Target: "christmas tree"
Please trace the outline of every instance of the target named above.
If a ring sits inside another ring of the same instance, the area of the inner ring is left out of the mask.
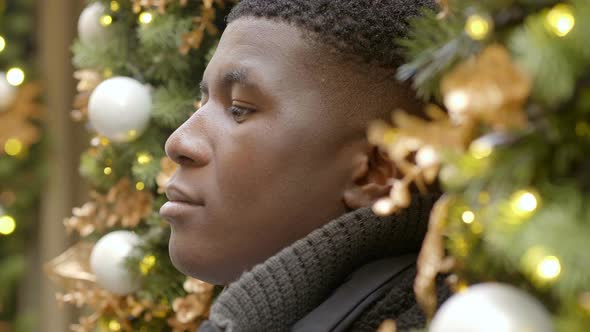
[[[42,135],[41,119],[42,108],[38,101],[41,87],[29,77],[36,77],[34,65],[34,41],[32,37],[34,30],[34,1],[0,2],[0,286],[0,331],[33,331],[34,313],[23,309],[24,304],[19,299],[18,293],[23,277],[28,270],[26,245],[30,239],[35,238],[38,219],[37,215],[42,175],[41,161],[42,157],[40,140]]]
[[[91,1],[80,16],[78,26],[79,38],[73,46],[73,62],[77,70],[75,75],[79,82],[72,118],[76,121],[87,122],[90,133],[90,147],[81,158],[80,173],[92,185],[91,200],[73,211],[73,216],[65,221],[66,230],[81,237],[79,242],[47,265],[49,275],[64,287],[65,292],[57,295],[58,301],[90,308],[91,313],[72,326],[73,331],[158,331],[194,331],[207,314],[214,292],[213,286],[182,275],[173,268],[168,253],[169,225],[159,217],[158,210],[165,201],[164,191],[167,180],[175,170],[174,164],[165,157],[164,144],[167,137],[198,108],[199,84],[207,62],[214,50],[231,3],[219,0],[187,1],[183,0],[136,0],[132,1]]]
[[[588,1],[521,0],[485,1],[450,0],[440,2],[441,12],[427,12],[412,22],[413,32],[409,40],[400,41],[407,51],[408,63],[398,70],[398,79],[412,81],[418,93],[430,104],[426,110],[429,120],[395,112],[391,123],[377,122],[369,130],[369,139],[387,151],[394,164],[403,171],[403,177],[392,180],[392,194],[373,205],[376,213],[389,214],[405,206],[399,197],[407,196],[411,183],[424,190],[438,176],[444,194],[433,210],[427,235],[418,261],[419,272],[415,282],[415,292],[422,307],[432,319],[429,331],[587,331],[590,324],[590,254],[583,249],[590,241],[590,216],[586,207],[590,204],[590,158],[590,5]],[[449,273],[448,279],[456,293],[436,313],[435,278],[438,273]],[[383,329],[394,329],[390,321]]]

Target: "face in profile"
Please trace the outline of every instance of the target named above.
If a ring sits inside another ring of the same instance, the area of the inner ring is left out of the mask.
[[[354,185],[355,170],[362,155],[370,149],[364,138],[364,125],[345,110],[352,107],[373,107],[365,90],[375,91],[359,81],[352,70],[348,71],[335,64],[320,63],[317,52],[296,27],[282,23],[259,19],[238,19],[228,26],[210,63],[203,75],[201,108],[172,134],[166,144],[166,152],[179,166],[167,189],[168,202],[161,208],[161,215],[171,223],[170,255],[175,266],[185,274],[213,283],[224,284],[233,281],[243,272],[324,224],[346,212],[343,194]]]

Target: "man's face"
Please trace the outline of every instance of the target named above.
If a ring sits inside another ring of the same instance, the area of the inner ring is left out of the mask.
[[[314,67],[312,49],[297,28],[286,24],[256,19],[239,19],[228,26],[213,57],[204,74],[202,107],[171,135],[166,144],[166,153],[180,166],[169,184],[167,194],[170,201],[161,208],[161,215],[171,223],[170,253],[175,266],[184,273],[213,283],[224,284],[233,281],[243,272],[346,211],[341,195],[351,182],[353,170],[353,155],[365,148],[361,133],[351,130],[342,115],[350,100],[360,97],[342,93],[343,86],[329,82],[342,73],[329,68]]]

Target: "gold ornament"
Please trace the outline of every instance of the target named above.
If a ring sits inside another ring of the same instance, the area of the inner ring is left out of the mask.
[[[447,196],[443,196],[435,205],[431,213],[428,229],[418,258],[417,267],[417,275],[414,284],[414,289],[417,301],[430,320],[433,317],[437,307],[436,286],[436,276],[441,272],[446,272],[450,270],[453,264],[452,260],[445,257],[443,234],[444,228],[448,215],[449,207],[451,203],[451,199]]]
[[[213,289],[214,289],[214,285],[205,282],[194,278],[188,277],[185,282],[184,281],[183,287],[188,293],[197,294],[204,294],[206,295],[212,293]]]
[[[174,300],[172,307],[176,315],[176,319],[181,323],[186,324],[194,321],[198,317],[203,315],[207,309],[204,303],[201,301],[199,296],[195,294],[190,294],[183,298],[178,298]]]
[[[160,173],[156,176],[156,182],[158,186],[158,193],[161,194],[165,193],[166,188],[168,182],[177,169],[178,166],[172,160],[167,157],[163,157],[160,161],[161,169]]]
[[[143,191],[137,191],[134,185],[127,178],[123,178],[114,186],[109,191],[106,195],[102,195],[96,192],[91,193],[92,201],[85,204],[82,207],[73,209],[73,216],[65,220],[64,224],[68,232],[76,231],[82,236],[86,236],[96,231],[104,231],[119,225],[124,228],[134,228],[146,217],[152,212],[152,207],[153,197],[151,193]]]
[[[380,326],[377,332],[397,332],[397,326],[394,320],[385,320]]]
[[[491,126],[496,130],[504,130],[514,128],[523,128],[526,124],[526,118],[523,108],[531,90],[531,80],[517,67],[513,63],[509,53],[502,45],[490,45],[480,54],[459,65],[442,79],[441,88],[444,98],[444,102],[452,119],[457,123],[462,124],[473,122],[482,122]]]
[[[179,49],[180,53],[186,55],[192,49],[198,49],[201,45],[206,33],[212,36],[218,35],[219,31],[214,23],[216,16],[216,11],[214,7],[215,2],[219,7],[224,8],[224,0],[203,0],[200,13],[200,16],[192,18],[194,26],[192,30],[182,36],[182,44]]]
[[[45,265],[44,269],[49,278],[51,279],[63,288],[70,289],[75,289],[78,285],[87,286],[94,285],[96,278],[91,271],[89,260],[94,244],[86,242],[80,242],[73,246],[60,255],[49,262]]]
[[[74,73],[74,78],[78,80],[77,88],[78,94],[74,97],[73,110],[70,115],[73,120],[77,122],[81,122],[87,120],[88,114],[88,105],[90,96],[93,90],[102,82],[104,77],[99,72],[92,70],[79,70]]]
[[[37,101],[41,91],[39,85],[33,83],[29,83],[19,87],[14,103],[4,112],[0,112],[0,156],[5,153],[12,156],[19,156],[33,144],[38,142],[40,138],[40,133],[39,128],[30,121],[39,119],[43,110]]]

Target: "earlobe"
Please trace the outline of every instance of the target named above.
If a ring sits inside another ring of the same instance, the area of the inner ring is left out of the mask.
[[[369,206],[378,199],[388,194],[391,188],[390,179],[396,176],[396,171],[394,166],[384,153],[374,146],[369,152],[358,159],[355,166],[351,183],[344,193],[343,198],[344,202],[348,208],[353,209]]]

